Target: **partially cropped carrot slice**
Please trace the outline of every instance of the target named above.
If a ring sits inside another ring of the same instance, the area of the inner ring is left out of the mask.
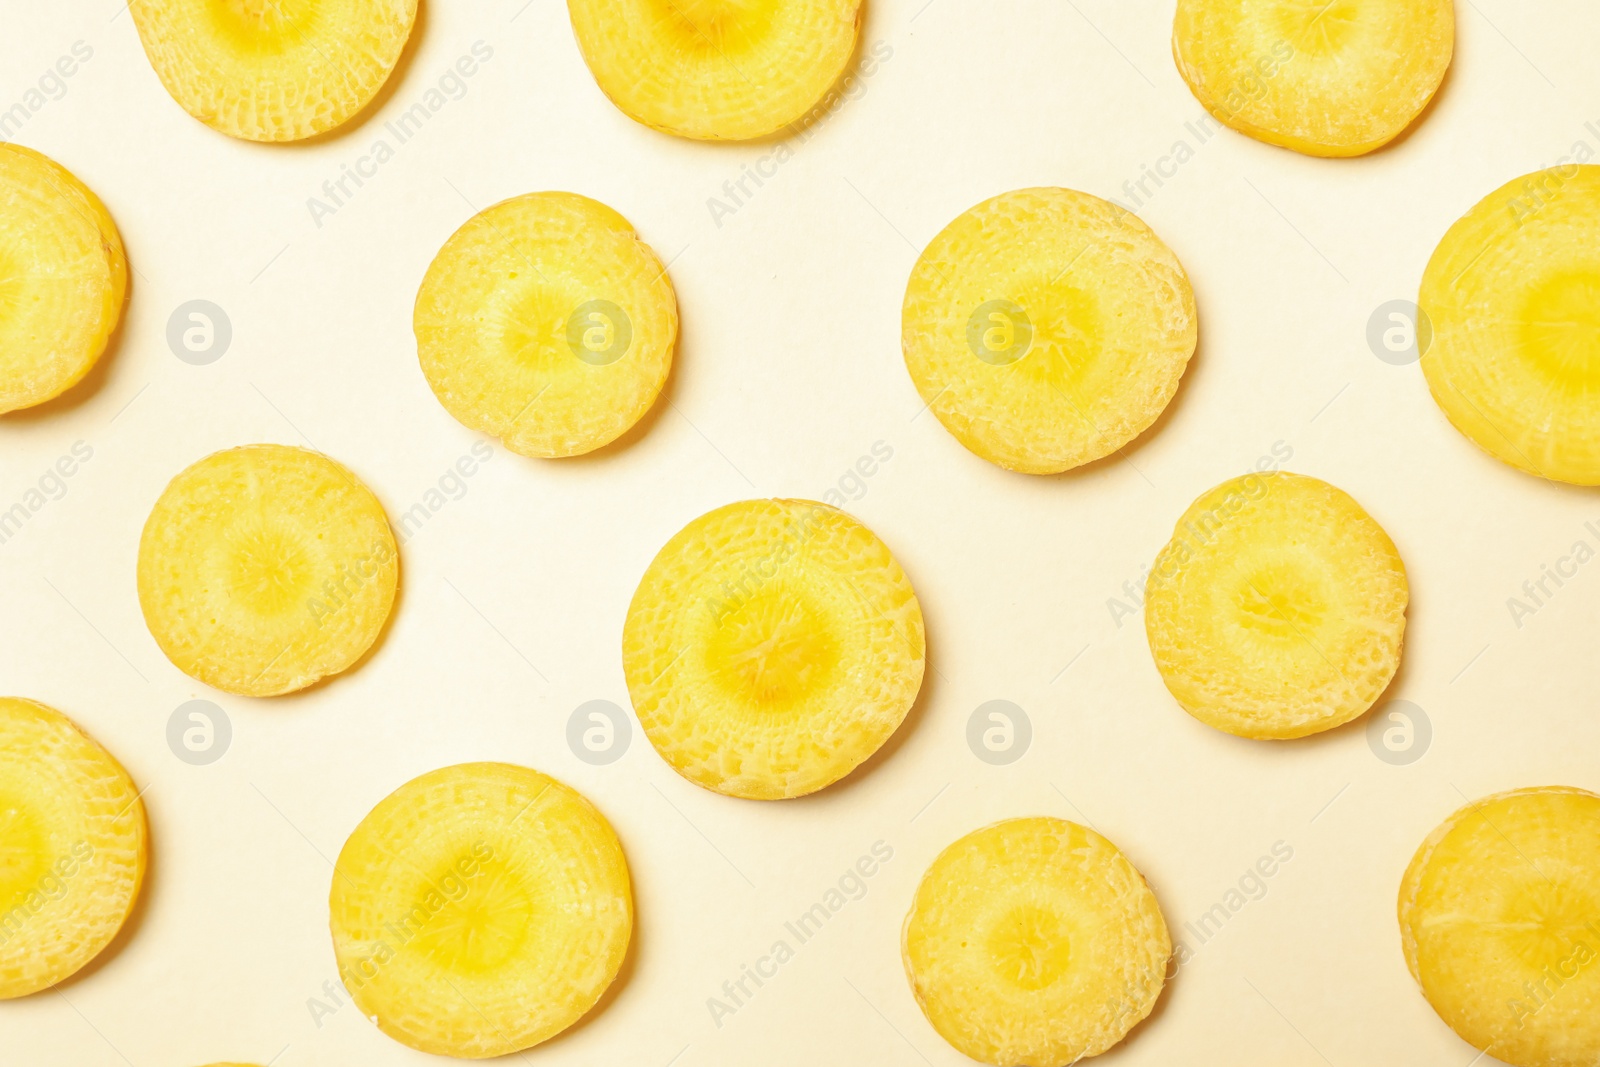
[[[597,201],[572,193],[542,192],[506,200],[479,213],[452,235],[430,265],[415,302],[414,327],[422,370],[439,401],[460,423],[502,439],[507,448],[524,455],[554,459],[585,453],[612,442],[635,424],[653,405],[670,372],[679,320],[674,289],[659,259],[623,216]]]
[[[783,799],[810,793],[843,778],[874,753],[900,726],[919,693],[925,665],[924,619],[909,581],[884,544],[860,522],[833,507],[805,500],[750,500],[719,508],[689,523],[662,548],[648,568],[630,604],[623,636],[623,664],[630,694],[642,728],[662,757],[685,778],[712,791],[752,799]]]
[[[1220,121],[1259,140],[1316,156],[1353,156],[1369,152],[1391,141],[1415,121],[1439,88],[1453,55],[1455,22],[1452,0],[1178,0],[1172,45],[1179,71],[1197,98]]]
[[[1109,1050],[1151,1013],[1164,985],[1173,945],[1157,899],[1139,872],[1113,843],[1088,828],[1056,818],[1020,818],[997,823],[961,838],[937,857],[920,881],[902,934],[904,963],[915,998],[935,1030],[958,1051],[975,1060],[1000,1067],[1065,1067]]]
[[[255,445],[215,453],[184,470],[166,487],[145,525],[139,548],[138,591],[146,623],[162,650],[180,670],[218,689],[245,695],[268,696],[295,691],[352,666],[376,640],[389,614],[398,584],[398,551],[382,505],[348,469],[322,454],[282,445]]]
[[[1587,1067],[1600,1062],[1600,796],[1574,787],[1540,787],[1497,794],[1466,805],[1437,828],[1419,848],[1402,880],[1398,915],[1408,969],[1437,1013],[1465,1041],[1512,1067]]]
[[[120,764],[62,713],[32,700],[0,697],[0,999],[19,997],[52,987],[83,968],[108,945],[122,927],[138,897],[147,864],[147,822],[138,789]]]
[[[501,762],[446,766],[402,785],[374,808],[351,834],[337,860],[330,898],[331,929],[342,980],[361,1011],[393,1038],[423,1052],[466,1058],[498,1057],[530,1048],[566,1029],[593,1008],[620,970],[631,938],[633,911],[630,876],[620,844],[607,819],[577,791],[537,771]]]
[[[1136,216],[1098,197],[1066,189],[1036,188],[1009,192],[979,204],[958,217],[930,242],[912,270],[902,308],[902,348],[907,369],[926,406],[967,449],[1005,468],[1033,474],[1058,473],[1114,453],[1154,424],[1174,394],[1198,340],[1196,310],[1190,283],[1175,254]]]
[[[170,95],[195,118],[230,136],[256,141],[292,141],[320,134],[344,124],[372,101],[398,62],[416,19],[417,0],[130,0],[129,7],[147,56]]]
[[[99,198],[65,168],[35,151],[13,144],[0,144],[0,413],[36,405],[57,396],[82,379],[98,360],[119,323],[127,290],[127,262],[117,228]]]
[[[1600,165],[1568,165],[1524,176],[1491,193],[1448,230],[1425,270],[1418,303],[1432,328],[1432,341],[1420,362],[1433,397],[1453,425],[1483,450],[1513,467],[1546,478],[1583,485],[1600,485]]]
[[[841,76],[856,46],[862,0],[567,0],[579,48],[602,91],[626,114],[645,125],[680,136],[713,140],[739,140],[765,136],[802,120]]]

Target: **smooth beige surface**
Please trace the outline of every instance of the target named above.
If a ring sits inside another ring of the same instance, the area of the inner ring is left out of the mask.
[[[1363,336],[1374,307],[1416,294],[1425,263],[1449,225],[1501,183],[1600,140],[1596,11],[1574,0],[1463,5],[1457,63],[1433,113],[1397,146],[1351,161],[1315,160],[1227,133],[1200,144],[1184,124],[1201,113],[1170,62],[1170,4],[1021,2],[993,11],[945,0],[873,2],[862,39],[893,49],[853,98],[776,164],[777,145],[708,146],[654,134],[618,112],[593,85],[559,3],[426,4],[417,52],[378,111],[348,135],[282,151],[219,137],[170,103],[116,5],[1,2],[0,103],[7,107],[80,38],[95,54],[18,133],[73,168],[115,214],[136,269],[124,343],[87,399],[39,417],[0,420],[0,504],[9,509],[80,439],[94,455],[0,547],[4,688],[72,710],[144,788],[158,853],[134,937],[64,991],[2,1006],[7,1058],[33,1067],[126,1067],[107,1041],[141,1067],[243,1061],[285,1067],[433,1067],[322,991],[337,973],[326,929],[330,860],[370,806],[397,783],[448,763],[494,758],[539,767],[585,793],[613,822],[635,875],[638,949],[604,1013],[536,1052],[537,1067],[702,1067],[885,1063],[968,1067],[922,1019],[899,968],[898,934],[918,878],[945,844],[998,819],[1040,813],[1093,824],[1147,876],[1188,958],[1151,1021],[1093,1067],[1320,1066],[1308,1040],[1336,1065],[1468,1064],[1475,1054],[1440,1023],[1407,974],[1393,914],[1398,881],[1419,841],[1468,798],[1550,781],[1598,790],[1600,556],[1515,625],[1505,602],[1600,526],[1595,494],[1546,484],[1484,456],[1439,414],[1419,370],[1374,359]],[[567,717],[592,698],[628,704],[618,648],[628,601],[655,551],[693,517],[736,499],[832,493],[895,550],[923,605],[930,651],[922,701],[878,759],[840,786],[786,805],[744,803],[699,790],[661,763],[635,725],[629,752],[609,767],[580,763],[565,746]],[[1204,322],[1199,350],[1163,423],[1123,457],[1054,479],[1012,475],[970,454],[925,412],[900,359],[899,307],[917,251],[959,212],[998,191],[1051,183],[1127,200],[1184,262]],[[1383,522],[1405,559],[1413,595],[1398,694],[1427,710],[1434,747],[1410,768],[1375,759],[1361,723],[1286,747],[1243,742],[1192,721],[1173,704],[1151,662],[1139,614],[1111,615],[1198,493],[1267,459],[1342,487]],[[532,188],[578,189],[625,214],[668,262],[684,313],[677,374],[638,438],[599,457],[542,465],[495,449],[484,463],[416,369],[409,309],[430,258],[470,212]],[[139,528],[167,479],[196,457],[247,441],[308,442],[362,473],[402,536],[402,590],[390,630],[360,670],[271,703],[218,697],[169,666],[141,623],[133,580]],[[331,215],[306,207],[481,40],[494,54]],[[163,738],[173,708],[196,696],[218,700],[233,719],[233,748],[209,768],[180,763]],[[227,307],[236,332],[229,353],[208,367],[180,363],[163,340],[172,309],[200,297]],[[994,698],[1022,705],[1033,722],[1032,750],[1010,767],[981,763],[964,742],[973,709]],[[718,1026],[706,1004],[783,939],[794,954]],[[784,928],[833,890],[844,903],[804,945]],[[758,164],[768,176],[729,214],[706,204]],[[1204,944],[1188,931],[1232,893],[1243,903]],[[1173,175],[1141,205],[1119,189],[1158,164]],[[432,490],[442,507],[404,523]],[[1182,137],[1193,158],[1162,163]]]

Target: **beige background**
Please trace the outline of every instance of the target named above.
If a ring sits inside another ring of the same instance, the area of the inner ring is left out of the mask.
[[[76,171],[115,214],[136,271],[124,334],[101,374],[62,403],[0,421],[0,506],[9,507],[77,440],[94,456],[0,551],[0,689],[53,703],[92,730],[146,787],[156,855],[146,902],[112,955],[61,990],[0,1005],[0,1061],[30,1067],[183,1067],[226,1058],[290,1067],[423,1064],[347,1007],[315,1023],[307,1003],[336,972],[325,925],[330,856],[374,802],[414,774],[457,760],[520,760],[584,790],[617,825],[638,883],[638,950],[608,1010],[525,1058],[536,1064],[962,1064],[915,1008],[898,964],[898,930],[916,878],[945,843],[996,818],[1042,812],[1093,822],[1147,873],[1178,936],[1279,841],[1294,856],[1177,977],[1148,1024],[1106,1064],[1467,1065],[1474,1055],[1434,1017],[1404,970],[1392,911],[1397,881],[1416,844],[1466,798],[1533,783],[1600,787],[1593,645],[1600,564],[1591,564],[1518,629],[1505,602],[1600,520],[1594,494],[1542,483],[1483,457],[1443,421],[1415,368],[1380,363],[1363,338],[1374,307],[1413,294],[1428,254],[1449,224],[1492,187],[1600,139],[1600,74],[1592,53],[1600,16],[1582,0],[1464,0],[1455,67],[1437,105],[1405,141],[1366,160],[1316,161],[1224,133],[1207,142],[1141,210],[1194,277],[1203,343],[1168,418],[1124,457],[1059,479],[1010,475],[967,454],[921,407],[898,355],[898,302],[917,249],[968,205],[1009,188],[1054,183],[1109,196],[1167,153],[1200,113],[1169,59],[1170,3],[875,0],[864,33],[893,54],[733,215],[714,221],[706,201],[777,148],[710,146],[657,136],[614,111],[586,73],[557,0],[434,3],[382,109],[346,134],[305,147],[258,147],[213,134],[162,91],[117,0],[0,1],[0,108],[10,107],[78,40],[94,55],[15,135]],[[207,691],[166,663],[142,624],[133,586],[137,533],[169,477],[209,451],[256,440],[311,444],[353,467],[397,516],[421,498],[475,441],[435,403],[417,367],[409,310],[427,261],[476,207],[547,187],[580,191],[613,205],[670,261],[685,325],[671,389],[627,448],[556,464],[496,454],[403,548],[404,595],[383,645],[357,672],[303,696],[256,702]],[[728,800],[686,784],[637,736],[620,762],[589,767],[566,748],[566,717],[584,700],[627,702],[617,647],[631,589],[658,546],[695,514],[749,495],[822,495],[880,440],[894,451],[849,507],[888,541],[913,579],[928,619],[932,668],[918,711],[869,771],[815,798],[777,805]],[[1192,497],[1273,451],[1360,499],[1398,542],[1413,581],[1410,642],[1396,690],[1432,718],[1433,748],[1411,767],[1381,763],[1360,724],[1300,744],[1248,744],[1197,725],[1163,691],[1136,617],[1116,627],[1106,604],[1154,555]],[[747,1005],[716,1027],[705,1003],[880,839],[895,856]],[[306,204],[478,40],[494,55],[355,197],[317,227]],[[1011,767],[982,764],[964,742],[968,715],[991,698],[1016,701],[1032,718],[1033,748]],[[216,700],[233,721],[232,749],[210,767],[181,763],[164,740],[172,709],[194,697]],[[189,299],[213,300],[232,318],[232,349],[209,367],[181,363],[164,340],[168,315]]]

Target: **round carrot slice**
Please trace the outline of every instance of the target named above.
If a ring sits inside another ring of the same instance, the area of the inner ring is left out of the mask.
[[[17,145],[0,143],[0,413],[33,406],[54,398],[82,379],[98,360],[119,323],[127,291],[127,263],[118,231],[102,202],[71,173],[43,155]]]
[[[504,763],[473,763],[437,769],[403,785],[377,805],[351,834],[337,860],[330,898],[331,930],[342,981],[361,1010],[392,1038],[424,1052],[466,1058],[500,1056],[527,1049],[563,1031],[592,1009],[620,970],[629,945],[634,917],[629,870],[620,845],[608,821],[579,792],[534,770]]]
[[[903,959],[914,996],[935,1030],[958,1051],[979,1062],[1003,1066],[1064,1067],[1112,1048],[1150,1014],[1165,983],[1172,942],[1158,902],[1142,876],[1115,845],[1090,829],[1064,820],[1040,817],[1007,820],[966,835],[943,851],[924,874],[903,927]]]
[[[1416,120],[1439,88],[1453,55],[1455,27],[1453,0],[1178,0],[1172,44],[1178,69],[1199,101],[1221,122],[1261,141],[1317,156],[1342,157],[1367,153],[1391,141]]]
[[[1146,627],[1151,652],[1168,689],[1194,718],[1225,732],[1256,739],[1290,739],[1330,729],[1364,714],[1387,687],[1399,666],[1409,593],[1404,566],[1394,545],[1381,526],[1344,492],[1318,479],[1285,472],[1250,474],[1225,482],[1199,497],[1181,517],[1171,539],[1156,559],[1147,584]]]
[[[343,125],[371,102],[398,63],[415,22],[418,0],[144,0],[130,0],[129,7],[147,56],[168,93],[191,115],[226,135],[254,141],[278,142],[304,139]]]
[[[1138,217],[1100,198],[1065,189],[1037,188],[1010,192],[979,204],[954,220],[924,250],[911,273],[902,308],[902,344],[907,369],[926,406],[967,449],[1005,468],[1033,474],[1058,473],[1116,452],[1152,425],[1172,398],[1198,340],[1195,302],[1187,276],[1174,254]]]
[[[860,522],[829,506],[804,500],[752,500],[726,506],[697,518],[673,537],[651,562],[630,604],[623,637],[623,662],[629,691],[642,728],[662,757],[685,778],[712,791],[753,799],[786,799],[816,791],[844,777],[880,748],[899,726],[917,698],[925,667],[924,621],[911,584],[884,544]]]
[[[449,239],[428,268],[415,304],[414,326],[422,369],[439,402],[462,424],[500,438],[508,448],[523,455],[550,458],[580,455],[612,442],[635,424],[653,405],[670,372],[678,325],[676,297],[662,263],[621,215],[592,199],[570,193],[544,192],[507,200],[474,216]]]
[[[114,939],[135,905],[147,865],[146,814],[135,785],[118,762],[63,714],[38,702],[17,698],[0,698],[0,1000],[24,996],[56,985],[84,967]]]
[[[841,76],[855,49],[861,12],[861,0],[568,0],[569,14],[581,52],[602,91],[627,115],[646,125],[671,134],[706,140],[739,140],[766,136],[803,120]]]
[[[1489,195],[1449,229],[1426,268],[1418,302],[1432,330],[1432,343],[1422,355],[1422,367],[1433,397],[1454,426],[1483,450],[1515,468],[1550,479],[1584,485],[1600,485],[1600,166],[1570,164],[1519,178]]]
[[[388,617],[398,585],[398,551],[382,505],[350,471],[322,454],[282,445],[254,445],[216,453],[187,468],[166,487],[146,523],[139,547],[138,590],[146,624],[164,653],[181,671],[211,686],[240,695],[269,696],[295,691],[352,666],[376,640]]]
[[[1514,1067],[1579,1067],[1600,1062],[1600,796],[1576,788],[1544,787],[1501,793],[1469,804],[1436,829],[1419,849],[1404,876],[1399,895],[1399,918],[1406,963],[1436,1013],[1467,1043]]]

